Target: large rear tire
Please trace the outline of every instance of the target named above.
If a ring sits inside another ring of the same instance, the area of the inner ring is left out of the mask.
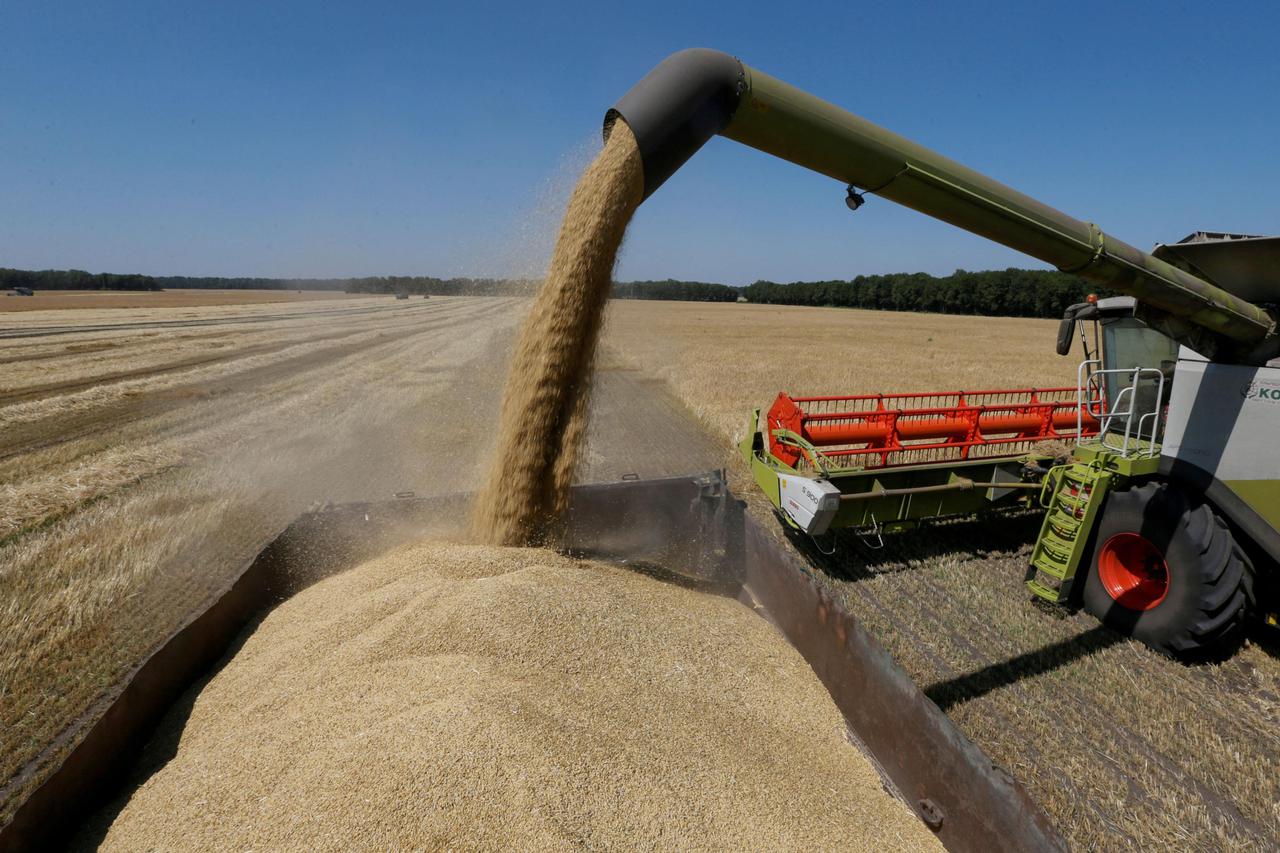
[[[1150,483],[1109,495],[1097,528],[1094,551],[1083,591],[1083,607],[1107,626],[1132,636],[1165,655],[1186,659],[1212,657],[1231,650],[1240,639],[1252,587],[1252,565],[1221,518],[1207,505],[1168,483]]]

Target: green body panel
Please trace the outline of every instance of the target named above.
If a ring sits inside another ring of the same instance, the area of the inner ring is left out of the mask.
[[[745,65],[746,86],[740,103],[722,134],[729,138],[874,193],[1093,280],[1106,287],[1135,296],[1149,312],[1147,320],[1179,341],[1220,360],[1244,360],[1258,343],[1275,331],[1275,321],[1266,311],[1198,277],[1108,235],[1090,223],[1078,220],[875,124]]]
[[[763,438],[756,429],[756,425],[759,421],[760,409],[756,408],[753,412],[752,418],[744,439],[738,445],[739,452],[750,467],[756,483],[775,508],[779,508],[781,504],[779,483],[774,468],[764,461],[766,457],[774,462],[778,468],[791,471],[773,456],[764,452]]]
[[[845,501],[832,522],[832,528],[878,528],[890,533],[907,528],[922,520],[974,514],[987,510],[1028,505],[1035,492],[1022,489],[974,488],[900,495]],[[1023,456],[946,462],[933,464],[869,469],[830,475],[827,479],[844,494],[853,495],[884,490],[909,489],[961,483],[965,480],[982,483],[1007,481],[1013,483],[1021,483],[1020,471],[1027,462],[1043,462],[1044,458]]]
[[[1280,529],[1280,480],[1226,480],[1225,485],[1240,496],[1240,500],[1246,503],[1271,524],[1272,528]]]
[[[1247,504],[1275,528],[1280,529],[1280,480],[1233,480],[1224,482],[1233,491]]]

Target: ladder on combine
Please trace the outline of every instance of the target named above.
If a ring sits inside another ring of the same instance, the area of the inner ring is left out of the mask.
[[[1096,515],[1109,489],[1112,473],[1089,464],[1077,462],[1055,468],[1044,484],[1041,500],[1047,511],[1027,572],[1026,581],[1034,594],[1052,604],[1070,600],[1078,566]]]
[[[1121,487],[1135,475],[1155,473],[1159,457],[1157,440],[1160,430],[1165,384],[1164,371],[1146,368],[1103,369],[1100,360],[1086,360],[1079,367],[1077,399],[1088,402],[1081,405],[1081,416],[1089,415],[1099,426],[1091,446],[1077,447],[1075,463],[1054,468],[1045,480],[1040,501],[1047,511],[1026,575],[1027,586],[1037,597],[1054,604],[1071,602],[1075,583],[1096,516],[1111,487]],[[1116,379],[1117,391],[1109,399],[1105,387],[1109,378]]]

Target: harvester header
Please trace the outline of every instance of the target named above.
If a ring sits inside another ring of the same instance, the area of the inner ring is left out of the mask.
[[[725,53],[706,49],[688,49],[669,56],[622,97],[606,115],[604,132],[620,117],[636,135],[644,165],[646,198],[716,133],[846,183],[850,208],[860,206],[864,193],[874,193],[977,234],[1138,299],[1144,322],[1215,361],[1261,364],[1280,353],[1275,319],[1264,309],[1220,286],[1108,235],[1092,223],[1078,220],[901,136],[750,67]]]
[[[1072,441],[1098,433],[1099,424],[1088,406],[1078,403],[1076,387],[1042,389],[1013,389],[966,392],[874,394],[847,396],[797,397],[781,392],[764,417],[769,427],[768,451],[788,465],[806,464],[813,469],[868,468],[962,460],[1029,452],[1043,442]]]

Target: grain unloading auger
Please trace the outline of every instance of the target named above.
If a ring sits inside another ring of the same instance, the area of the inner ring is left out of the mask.
[[[623,119],[635,134],[644,164],[646,198],[713,135],[722,135],[841,181],[855,211],[873,193],[1001,243],[1124,295],[1068,308],[1057,346],[1065,356],[1079,327],[1086,352],[1075,388],[802,398],[781,394],[766,414],[755,411],[741,449],[758,483],[790,526],[816,536],[841,526],[880,534],[928,519],[1008,506],[1042,506],[1046,512],[1026,577],[1031,592],[1052,603],[1084,607],[1105,623],[1171,655],[1193,656],[1229,648],[1251,612],[1274,622],[1276,567],[1280,557],[1280,456],[1272,451],[1280,416],[1280,350],[1273,304],[1280,301],[1280,239],[1200,233],[1148,254],[962,165],[716,51],[695,49],[674,54],[651,71],[606,114],[605,129]]]

